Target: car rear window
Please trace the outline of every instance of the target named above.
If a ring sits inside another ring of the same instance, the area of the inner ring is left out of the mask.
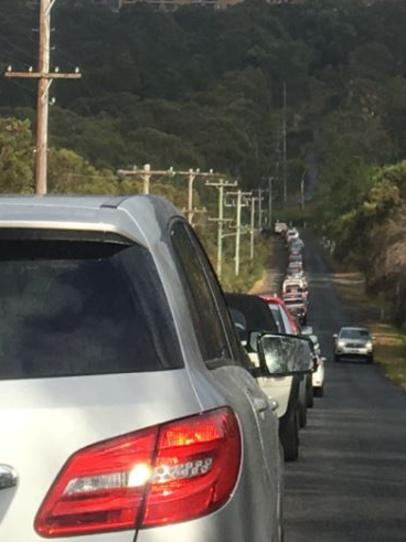
[[[292,305],[303,304],[303,300],[299,298],[296,298],[292,299],[285,299],[285,304],[288,305]]]
[[[1,239],[0,244],[0,380],[12,379],[155,371],[182,367],[178,342],[165,297],[152,257],[146,249],[138,245],[128,243],[51,239]]]

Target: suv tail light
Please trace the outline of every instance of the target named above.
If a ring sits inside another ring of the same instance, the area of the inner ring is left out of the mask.
[[[36,517],[35,529],[42,537],[59,537],[149,527],[189,520],[212,512],[220,507],[228,500],[237,480],[241,458],[241,437],[237,420],[231,409],[227,407],[132,433],[105,441],[80,450],[69,459],[50,489]]]

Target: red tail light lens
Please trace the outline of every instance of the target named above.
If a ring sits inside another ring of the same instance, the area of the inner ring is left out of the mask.
[[[38,513],[35,523],[35,529],[42,537],[61,537],[155,526],[184,521],[207,514],[219,508],[228,500],[237,480],[241,458],[241,437],[236,417],[228,407],[126,435],[97,444],[79,451],[69,459],[51,488]]]

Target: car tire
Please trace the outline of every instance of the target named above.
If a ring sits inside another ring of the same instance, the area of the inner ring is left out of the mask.
[[[299,424],[300,428],[302,428],[306,427],[307,423],[307,406],[306,404],[304,405],[300,405],[299,408]]]
[[[319,398],[324,396],[324,388],[322,385],[321,387],[317,387],[313,389],[314,396]]]
[[[280,436],[281,443],[283,448],[285,461],[290,462],[297,461],[299,454],[299,429],[298,416],[295,409],[292,409],[289,415],[289,418],[285,426],[283,431]]]
[[[371,356],[368,356],[366,360],[368,364],[372,364],[374,363],[374,359],[373,355],[369,355]]]
[[[310,385],[307,390],[307,407],[309,408],[313,408],[314,404],[314,390],[312,385],[310,383]]]
[[[337,363],[341,361],[341,357],[339,355],[335,354],[334,357],[334,361]]]

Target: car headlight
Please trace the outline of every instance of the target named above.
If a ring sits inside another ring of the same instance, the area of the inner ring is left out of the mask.
[[[372,341],[368,341],[366,344],[366,348],[367,350],[371,350],[373,349],[373,345]]]
[[[344,348],[345,346],[345,341],[341,340],[338,340],[337,345],[340,348]]]

